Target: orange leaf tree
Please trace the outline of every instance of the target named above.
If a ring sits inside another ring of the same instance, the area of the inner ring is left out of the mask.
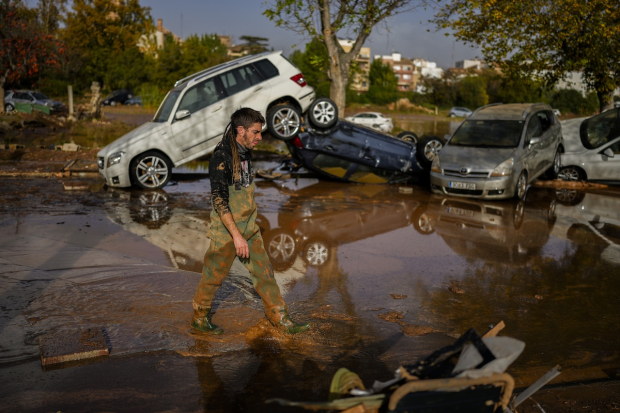
[[[5,108],[4,93],[6,84],[15,84],[21,80],[35,78],[43,68],[51,69],[60,67],[60,59],[64,51],[64,46],[49,35],[44,33],[37,21],[35,13],[16,2],[8,0],[0,0],[0,112],[4,112]]]

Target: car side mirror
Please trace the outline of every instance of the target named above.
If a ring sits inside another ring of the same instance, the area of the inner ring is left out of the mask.
[[[542,140],[539,138],[532,138],[530,141],[528,146],[530,146],[530,147],[540,142]]]
[[[610,158],[612,158],[614,157],[614,153],[612,149],[610,148],[608,148],[603,151],[603,153],[604,155]]]
[[[181,120],[191,116],[191,114],[189,110],[181,110],[175,113],[175,120]]]

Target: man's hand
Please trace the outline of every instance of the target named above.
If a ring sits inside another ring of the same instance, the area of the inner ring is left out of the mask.
[[[249,249],[247,241],[241,236],[238,236],[233,238],[237,256],[239,256],[239,258],[249,258]]]

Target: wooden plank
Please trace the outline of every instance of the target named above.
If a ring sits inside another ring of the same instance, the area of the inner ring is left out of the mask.
[[[40,336],[40,343],[41,362],[43,366],[46,366],[59,363],[109,355],[109,350],[102,328],[92,328],[88,329],[67,332],[63,331],[57,333]]]

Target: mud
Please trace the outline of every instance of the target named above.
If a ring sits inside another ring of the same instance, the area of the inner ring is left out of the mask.
[[[308,179],[291,180],[282,184],[257,181],[258,222],[282,292],[294,319],[315,323],[310,333],[290,337],[270,326],[244,267],[236,260],[226,281],[215,297],[214,323],[225,329],[224,336],[215,337],[194,333],[189,327],[192,297],[201,274],[211,213],[209,179],[189,172],[177,175],[163,191],[112,190],[101,186],[99,180],[87,180],[89,191],[64,191],[61,181],[0,178],[0,381],[8,384],[0,390],[0,411],[80,410],[113,411],[157,410],[204,411],[291,411],[261,404],[271,396],[300,400],[326,400],[332,375],[341,366],[359,374],[365,384],[390,379],[401,362],[412,362],[449,343],[472,326],[482,333],[502,319],[508,326],[501,333],[526,342],[526,350],[508,371],[523,388],[558,363],[564,368],[554,384],[616,379],[620,366],[620,322],[617,316],[617,295],[620,288],[620,193],[610,187],[603,192],[559,191],[549,188],[530,188],[525,201],[486,202],[432,196],[424,186],[413,186],[413,194],[401,194],[397,187],[340,184]],[[109,360],[43,373],[38,358],[38,337],[49,333],[75,330],[75,326],[105,328],[111,344]],[[541,393],[540,404],[548,411],[577,411],[585,405],[601,410],[618,405],[618,391],[603,388],[604,400],[595,405],[573,401],[571,392]]]

